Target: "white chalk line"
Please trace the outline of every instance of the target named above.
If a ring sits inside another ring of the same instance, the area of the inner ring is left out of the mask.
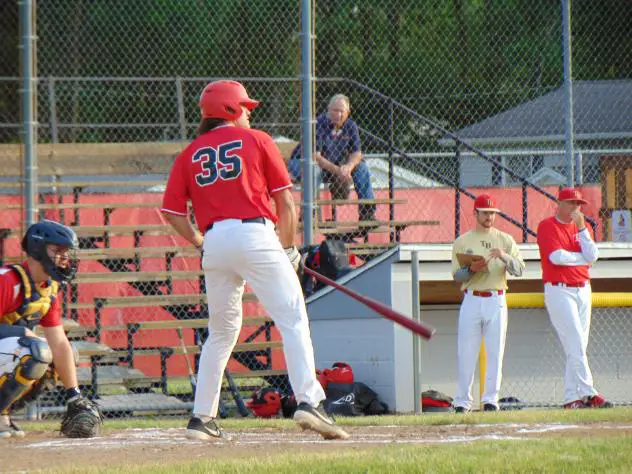
[[[129,429],[107,436],[88,439],[72,439],[62,438],[19,445],[13,448],[40,449],[53,448],[57,449],[88,448],[116,448],[136,446],[158,446],[190,444],[225,446],[243,446],[269,444],[289,444],[300,445],[332,443],[354,445],[389,444],[416,444],[461,443],[486,440],[520,440],[531,439],[520,435],[581,428],[577,425],[545,424],[503,424],[483,426],[490,428],[515,428],[515,433],[497,432],[467,435],[433,435],[432,431],[419,427],[427,437],[419,438],[411,437],[410,426],[394,426],[388,428],[397,428],[390,432],[376,433],[362,433],[343,441],[338,440],[334,441],[324,440],[317,435],[292,432],[266,432],[254,431],[227,432],[226,434],[232,437],[232,441],[226,440],[199,441],[189,440],[184,436],[185,430],[181,428],[155,429]],[[458,427],[463,429],[465,425],[440,425],[435,427],[440,429]],[[405,438],[398,439],[400,429],[406,429]],[[473,425],[472,428],[483,427],[482,425]],[[385,427],[376,427],[377,430]]]

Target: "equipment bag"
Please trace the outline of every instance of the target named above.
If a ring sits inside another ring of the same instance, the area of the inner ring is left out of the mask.
[[[351,384],[329,383],[326,392],[327,398],[325,402],[325,407],[328,412],[335,415],[346,416],[379,415],[388,413],[388,406],[378,398],[378,394],[365,384],[360,382],[355,382]]]
[[[343,241],[334,239],[325,239],[319,246],[313,245],[301,249],[301,253],[305,255],[304,260],[304,265],[333,280],[337,280],[352,270],[350,263],[351,257],[345,246]],[[303,273],[300,278],[305,298],[323,287],[326,286],[309,275]]]
[[[348,252],[343,241],[334,239],[326,239],[320,244],[319,253],[320,257],[319,268],[319,273],[331,279],[335,280],[343,276],[351,271]]]

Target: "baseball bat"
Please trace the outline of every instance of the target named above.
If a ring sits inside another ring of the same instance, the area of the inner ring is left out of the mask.
[[[234,398],[239,412],[242,417],[249,417],[250,413],[245,404],[241,396],[238,388],[228,368],[224,369],[224,374],[228,382],[229,386]]]
[[[195,394],[197,384],[197,380],[190,361],[189,358],[188,350],[184,341],[182,329],[178,327],[176,330],[181,343],[181,347],[185,357],[189,375],[189,379],[192,387],[193,393]]]
[[[342,292],[370,308],[382,316],[406,328],[428,340],[430,340],[437,330],[424,324],[418,322],[394,310],[388,306],[378,301],[366,296],[360,294],[341,285],[308,267],[304,266],[304,272],[322,282]]]

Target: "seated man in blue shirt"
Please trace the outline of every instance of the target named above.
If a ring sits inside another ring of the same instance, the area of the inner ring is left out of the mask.
[[[358,125],[349,117],[350,111],[350,103],[348,97],[341,94],[335,94],[330,100],[327,113],[317,117],[316,130],[316,143],[314,159],[318,165],[315,170],[315,183],[317,191],[323,181],[329,183],[329,188],[333,199],[348,199],[351,181],[353,183],[359,199],[374,199],[369,168],[362,156]],[[288,164],[288,168],[292,177],[296,181],[300,180],[303,166],[301,144],[294,149]],[[375,204],[359,204],[359,220],[375,220]]]

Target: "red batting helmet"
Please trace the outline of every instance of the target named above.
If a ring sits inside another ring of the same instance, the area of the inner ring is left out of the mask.
[[[203,119],[208,118],[216,118],[230,120],[235,120],[241,116],[242,112],[241,105],[245,106],[250,110],[256,109],[260,102],[250,98],[244,86],[240,83],[236,81],[226,80],[220,80],[209,83],[204,89],[201,94],[199,104]]]
[[[316,372],[317,378],[325,391],[327,389],[329,383],[348,384],[354,383],[354,377],[352,368],[349,364],[342,362],[337,362],[332,365],[332,369],[325,369],[321,371],[317,369]]]
[[[482,194],[476,198],[474,205],[474,211],[480,211],[501,212],[497,207],[495,200],[491,196],[487,194]]]
[[[281,393],[275,388],[267,387],[265,388],[261,388],[255,391],[252,396],[252,401],[247,404],[247,405],[257,417],[272,417],[277,415],[281,408]]]

